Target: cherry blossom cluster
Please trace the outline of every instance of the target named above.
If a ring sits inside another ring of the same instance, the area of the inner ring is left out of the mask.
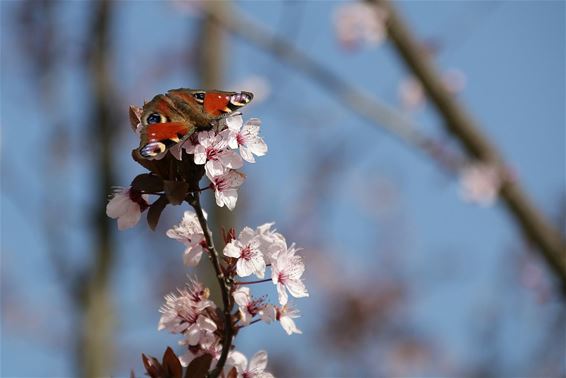
[[[191,372],[213,369],[208,374],[214,377],[273,377],[267,370],[267,352],[259,351],[249,360],[233,347],[233,339],[242,328],[258,323],[279,323],[287,335],[302,333],[295,323],[300,314],[289,301],[289,297],[299,298],[310,296],[302,278],[305,268],[302,258],[294,244],[288,245],[284,236],[273,228],[274,223],[267,223],[255,228],[244,227],[238,235],[234,228],[223,233],[222,255],[213,244],[205,213],[200,204],[200,192],[213,189],[217,206],[233,210],[237,202],[238,190],[246,177],[239,170],[245,162],[254,163],[255,158],[267,154],[267,146],[259,134],[261,120],[253,118],[245,122],[239,113],[218,120],[210,129],[194,133],[154,158],[144,158],[134,150],[132,157],[151,172],[136,176],[129,187],[116,189],[106,208],[108,217],[116,219],[120,230],[132,227],[138,223],[143,212],[148,209],[148,223],[154,230],[166,205],[179,205],[186,201],[195,211],[185,211],[181,221],[166,231],[166,235],[184,245],[183,262],[188,267],[197,267],[205,255],[215,268],[222,295],[222,304],[217,304],[209,298],[210,290],[195,278],[191,278],[184,288],[168,295],[160,309],[161,315],[157,328],[182,336],[179,342],[184,352],[178,356],[168,347],[161,364],[156,358],[143,356],[143,360],[148,376],[157,377],[168,371],[177,370],[184,366]],[[273,285],[277,294],[275,303],[270,303],[267,296],[254,296],[250,288],[257,284]],[[141,108],[130,107],[130,118],[133,130],[139,133]],[[200,181],[205,176],[210,183],[202,188]],[[149,195],[157,195],[157,199],[150,204]]]
[[[267,323],[277,321],[288,335],[301,333],[293,320],[299,317],[299,313],[289,302],[289,295],[296,298],[309,296],[301,277],[305,269],[302,259],[294,245],[288,246],[284,236],[272,228],[274,223],[268,223],[253,229],[245,227],[236,238],[234,230],[228,233],[223,251],[224,257],[224,272],[234,284],[229,288],[232,299],[237,308],[233,315],[233,322],[237,330],[260,321]],[[166,329],[173,333],[181,334],[184,338],[179,344],[187,346],[187,352],[179,359],[185,367],[195,358],[207,353],[213,355],[213,363],[219,358],[222,347],[220,341],[222,320],[215,311],[216,307],[208,299],[208,291],[199,282],[192,280],[187,289],[179,291],[178,295],[170,295],[166,297],[166,304],[161,308],[162,316],[158,329]],[[204,234],[195,213],[190,211],[186,211],[181,222],[166,232],[167,236],[180,242],[186,247],[183,259],[186,265],[193,267],[200,263],[206,245]],[[249,286],[269,282],[275,285],[278,295],[278,304],[268,303],[265,297],[254,297]],[[234,350],[228,356],[227,366],[237,366],[243,362],[241,353]],[[244,278],[254,276],[261,280],[253,281],[243,281],[236,278]],[[265,279],[267,269],[270,268],[271,277]]]
[[[181,161],[183,150],[192,156],[196,165],[204,165],[207,178],[210,180],[210,186],[214,191],[217,205],[221,207],[225,206],[232,211],[235,207],[238,196],[237,190],[245,180],[245,175],[237,170],[243,167],[245,161],[249,163],[255,163],[255,156],[262,156],[266,154],[268,149],[266,144],[259,134],[261,123],[259,119],[253,118],[244,123],[242,116],[236,113],[236,115],[224,118],[220,124],[220,131],[213,130],[197,132],[185,141],[179,143],[168,151],[157,156],[156,160],[162,159],[169,153],[177,159]],[[118,228],[122,230],[135,226],[140,219],[141,213],[149,207],[149,197],[132,187],[126,188],[117,187],[114,196],[107,206],[107,216],[118,220]],[[142,123],[138,123],[134,129],[138,134]]]

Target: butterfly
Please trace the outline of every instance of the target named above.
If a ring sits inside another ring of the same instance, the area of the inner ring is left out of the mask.
[[[154,158],[163,154],[178,143],[187,140],[195,131],[204,130],[209,130],[218,125],[219,121],[252,101],[254,95],[249,92],[231,92],[225,91],[181,88],[170,90],[164,94],[158,94],[150,101],[144,104],[139,119],[141,125],[140,132],[140,144],[138,151],[141,156],[146,159]]]

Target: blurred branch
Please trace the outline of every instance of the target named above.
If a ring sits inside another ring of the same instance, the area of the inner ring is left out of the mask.
[[[87,278],[83,277],[83,290],[79,290],[77,301],[82,307],[84,314],[81,338],[77,350],[81,377],[96,377],[107,376],[113,361],[112,332],[113,311],[109,284],[114,260],[114,248],[111,238],[111,225],[105,212],[104,199],[114,181],[112,171],[112,154],[111,143],[117,121],[115,106],[115,92],[110,69],[111,36],[110,31],[113,12],[113,3],[107,0],[102,0],[93,3],[88,55],[90,61],[89,74],[91,95],[93,103],[93,112],[88,132],[91,133],[90,139],[95,150],[97,179],[97,187],[94,192],[95,204],[94,216],[95,240],[93,260]]]
[[[215,20],[225,29],[272,54],[285,63],[301,72],[308,78],[314,81],[332,95],[343,105],[370,122],[378,124],[384,129],[392,134],[411,147],[415,147],[434,161],[447,172],[457,172],[464,162],[460,156],[456,156],[435,140],[421,133],[413,122],[389,106],[381,102],[373,96],[362,91],[316,61],[289,42],[273,33],[273,32],[233,9],[228,12],[213,12],[205,10],[206,16]]]
[[[410,146],[415,147],[438,163],[442,168],[455,174],[464,163],[464,159],[451,155],[437,142],[419,132],[410,121],[391,108],[359,90],[280,37],[246,17],[232,10],[229,14],[220,12],[207,14],[234,34],[260,47],[276,56],[283,62],[293,67],[335,96],[343,105],[368,120],[379,125]],[[422,82],[425,89],[445,119],[447,130],[458,138],[472,157],[496,163],[503,167],[501,159],[496,151],[479,132],[472,121],[445,89],[438,74],[419,52],[419,48],[395,14],[391,9],[390,35],[406,62]],[[507,180],[501,190],[501,194],[513,218],[517,221],[523,232],[540,250],[548,264],[561,280],[566,289],[566,260],[564,256],[565,245],[560,236],[531,203],[518,184]],[[390,5],[379,0],[380,4]]]
[[[230,47],[224,40],[224,29],[210,17],[204,17],[201,21],[197,50],[197,73],[200,79],[200,85],[205,89],[221,88],[224,80],[224,75],[225,49]],[[216,206],[215,199],[212,195],[209,199],[211,212],[209,220],[213,229],[219,230],[223,228],[228,229],[234,225],[236,216],[235,211],[231,211],[224,207],[220,207]],[[230,6],[230,1],[209,1],[202,4],[208,15],[229,12]],[[213,236],[217,245],[220,245],[221,240]],[[221,233],[214,233],[215,236]]]
[[[409,29],[388,0],[369,0],[369,2],[380,5],[386,9],[388,14],[388,29],[389,35],[401,58],[415,76],[419,79],[432,102],[444,120],[444,126],[446,130],[456,137],[466,151],[472,158],[496,164],[504,170],[506,166],[502,158],[497,150],[480,131],[479,126],[460,103],[448,92],[438,72]],[[517,182],[505,181],[501,189],[501,195],[510,214],[522,230],[524,234],[539,250],[549,266],[556,274],[561,281],[564,289],[566,289],[566,246],[560,235],[534,206]]]

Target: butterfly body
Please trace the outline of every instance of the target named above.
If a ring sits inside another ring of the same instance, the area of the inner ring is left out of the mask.
[[[253,98],[253,94],[248,92],[231,92],[214,90],[210,91],[181,88],[169,91],[165,94],[156,95],[152,100],[144,104],[140,118],[141,127],[140,136],[140,146],[138,150],[141,156],[145,158],[153,158],[162,154],[179,142],[186,139],[196,131],[210,129],[214,127],[220,119],[249,103]]]

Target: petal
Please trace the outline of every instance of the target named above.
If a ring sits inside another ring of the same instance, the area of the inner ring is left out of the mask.
[[[235,189],[229,189],[222,192],[222,201],[226,206],[229,210],[233,210],[235,207],[237,202],[238,196],[237,190]],[[221,205],[218,206],[222,207]]]
[[[291,318],[286,316],[282,316],[280,319],[280,323],[283,328],[288,335],[290,335],[294,333],[298,334],[302,334],[302,331],[296,327],[295,323]]]
[[[293,296],[297,298],[302,297],[308,297],[309,295],[307,290],[303,282],[297,279],[290,279],[286,281],[286,286],[289,291],[289,293]]]
[[[234,350],[229,353],[229,355],[227,359],[227,363],[232,366],[236,367],[237,371],[241,373],[241,372],[245,371],[248,363],[247,359],[244,354],[238,351]]]
[[[247,305],[250,301],[250,291],[249,287],[240,287],[233,293],[233,297],[236,303],[240,306],[247,306]]]
[[[281,305],[285,305],[286,304],[288,300],[288,296],[284,285],[280,283],[277,284],[278,298],[279,302]]]
[[[204,330],[211,332],[213,332],[217,330],[217,328],[216,323],[209,318],[203,315],[200,315],[197,320],[197,324],[199,328],[199,329]]]
[[[243,166],[243,162],[241,157],[234,151],[224,151],[219,154],[219,157],[223,165],[228,168],[235,169],[241,168]]]
[[[226,256],[236,258],[240,258],[241,252],[241,248],[236,245],[234,241],[232,241],[226,245],[222,253]]]
[[[197,145],[194,150],[194,162],[195,164],[200,165],[205,164],[206,160],[206,149],[205,147],[201,145]]]
[[[233,116],[227,117],[225,118],[225,122],[227,127],[232,130],[239,131],[241,128],[243,124],[243,119],[241,115],[235,115]]]
[[[208,178],[216,177],[221,175],[224,173],[225,169],[221,161],[215,160],[211,160],[206,163],[205,167],[207,174]]]
[[[239,276],[244,277],[248,276],[255,272],[255,268],[253,263],[240,258],[237,262],[236,267],[236,271]]]
[[[257,370],[258,372],[262,372],[266,369],[268,361],[268,356],[266,351],[260,350],[254,355],[250,361],[249,366],[249,370]]]
[[[249,147],[244,145],[241,145],[239,151],[240,149],[240,154],[242,158],[246,161],[250,163],[255,163],[255,159]]]
[[[194,267],[198,265],[201,259],[203,251],[203,248],[199,245],[192,245],[194,246],[189,246],[185,251],[184,255],[183,256],[183,261],[185,265],[190,267]]]
[[[127,211],[130,202],[131,202],[127,194],[125,194],[122,192],[117,192],[114,196],[108,203],[106,208],[106,212],[107,216],[114,219],[119,217]]]
[[[255,154],[257,156],[261,156],[265,155],[268,151],[268,148],[262,138],[258,138],[255,142],[250,145],[251,152]]]
[[[132,209],[125,214],[118,218],[118,229],[121,230],[127,229],[132,227],[136,225],[139,221],[141,216],[141,212],[139,210],[139,206],[135,205],[137,206],[137,211],[133,209]]]

